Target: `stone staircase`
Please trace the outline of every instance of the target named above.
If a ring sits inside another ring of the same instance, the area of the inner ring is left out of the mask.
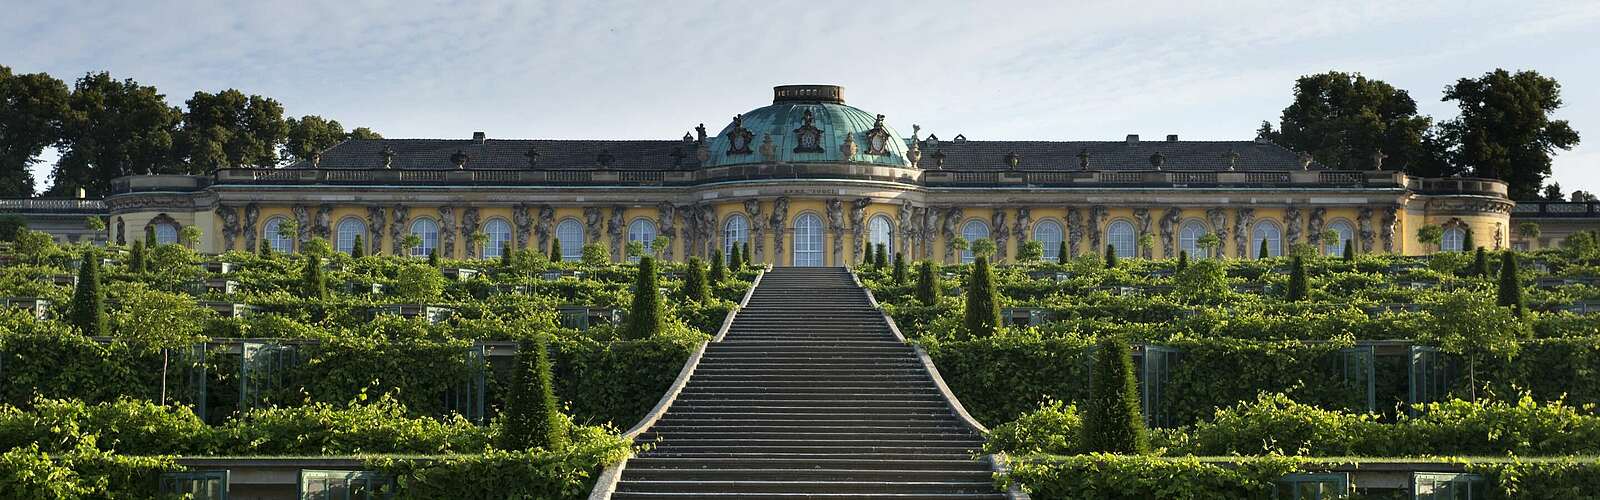
[[[956,416],[913,350],[897,338],[844,268],[777,268],[766,273],[722,340],[710,343],[689,380],[665,414],[638,439],[658,446],[626,462],[612,499],[727,498],[897,498],[1006,499],[993,485],[989,463],[973,458],[983,440]]]

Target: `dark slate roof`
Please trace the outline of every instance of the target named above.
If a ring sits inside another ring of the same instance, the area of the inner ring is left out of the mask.
[[[528,169],[528,153],[530,148],[538,152],[538,168],[566,168],[592,169],[600,167],[600,158],[603,153],[611,157],[609,169],[674,169],[674,150],[681,153],[681,165],[677,168],[691,168],[697,164],[694,143],[677,140],[488,140],[412,139],[378,139],[374,140],[347,140],[325,151],[320,155],[318,168],[383,168],[383,151],[386,146],[395,152],[391,166],[400,169],[453,169],[452,156],[459,151],[468,156],[468,169]],[[294,167],[310,167],[308,163],[302,162]]]
[[[1162,170],[1199,170],[1208,171],[1227,170],[1226,156],[1230,151],[1238,154],[1236,170],[1299,170],[1298,153],[1275,144],[1250,141],[1078,141],[964,141],[940,140],[935,144],[925,140],[921,146],[921,160],[918,165],[925,169],[934,169],[933,153],[942,150],[946,155],[943,168],[961,170],[1008,170],[1006,158],[1012,151],[1022,156],[1017,170],[1079,170],[1079,152],[1086,151],[1089,155],[1089,168],[1095,170],[1152,170],[1151,156],[1158,152],[1164,156]],[[1309,168],[1319,170],[1325,168],[1314,162]]]
[[[458,150],[468,156],[468,169],[527,169],[529,148],[539,152],[537,168],[562,169],[599,169],[601,155],[610,155],[609,170],[697,168],[696,143],[677,140],[537,140],[405,139],[347,140],[320,154],[319,168],[382,168],[384,147],[394,150],[393,169],[453,169],[452,157]],[[1151,156],[1159,151],[1165,158],[1161,169],[1211,171],[1226,170],[1228,152],[1238,153],[1236,170],[1298,170],[1298,153],[1274,144],[1251,141],[1030,141],[924,140],[921,145],[921,168],[935,169],[934,152],[941,151],[946,155],[943,168],[954,170],[1008,170],[1006,156],[1013,152],[1022,156],[1018,170],[1078,170],[1080,151],[1088,151],[1090,170],[1152,170]],[[1313,163],[1311,169],[1324,169],[1320,164]],[[294,166],[303,168],[311,166],[303,162]]]

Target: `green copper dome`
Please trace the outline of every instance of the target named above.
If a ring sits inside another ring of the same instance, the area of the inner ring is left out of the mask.
[[[794,163],[817,162],[847,162],[910,167],[906,154],[906,141],[878,116],[844,104],[841,87],[828,85],[790,85],[774,87],[774,104],[752,110],[738,117],[708,142],[708,158],[701,166],[710,167],[775,162]],[[849,143],[853,143],[854,154],[846,157]]]

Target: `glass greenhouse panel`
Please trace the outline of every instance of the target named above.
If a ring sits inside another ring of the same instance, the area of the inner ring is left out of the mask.
[[[1414,473],[1412,484],[1413,500],[1482,500],[1486,498],[1487,487],[1483,476],[1475,474],[1445,473]]]
[[[195,471],[162,473],[159,480],[159,493],[166,495],[179,495],[186,499],[195,500],[229,500],[229,471],[225,470],[218,471]]]
[[[299,500],[371,500],[392,499],[394,495],[393,479],[384,474],[371,471],[307,470],[301,470],[299,474]]]
[[[1344,499],[1349,498],[1350,492],[1350,483],[1348,474],[1342,473],[1331,473],[1329,474],[1291,474],[1276,481],[1274,500],[1321,500]]]

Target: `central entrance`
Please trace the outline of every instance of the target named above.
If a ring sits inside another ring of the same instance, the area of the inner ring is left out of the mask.
[[[816,267],[823,266],[823,236],[821,219],[814,214],[807,213],[797,218],[795,224],[793,242],[793,265],[799,267]]]

